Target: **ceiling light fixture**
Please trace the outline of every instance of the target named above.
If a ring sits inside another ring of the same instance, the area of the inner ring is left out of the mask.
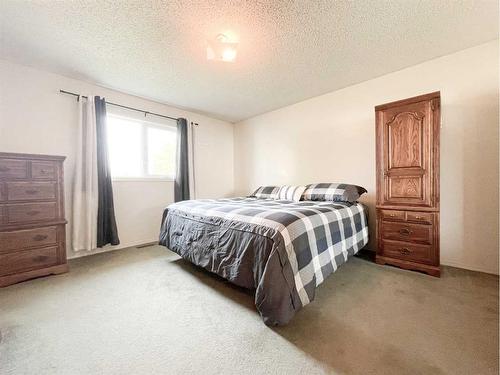
[[[231,40],[224,34],[219,34],[215,39],[211,41],[207,41],[207,59],[210,60],[228,62],[234,62],[236,58],[238,42]]]

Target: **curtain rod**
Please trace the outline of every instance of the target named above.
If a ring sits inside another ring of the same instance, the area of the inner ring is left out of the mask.
[[[148,114],[156,116],[173,120],[177,121],[179,119],[177,118],[176,118],[151,112],[135,108],[122,105],[106,101],[106,104],[135,111],[144,113],[145,117]],[[61,93],[74,96],[77,97],[81,97],[87,99],[89,98],[87,96],[79,95],[79,94],[67,91],[61,89],[60,92]]]

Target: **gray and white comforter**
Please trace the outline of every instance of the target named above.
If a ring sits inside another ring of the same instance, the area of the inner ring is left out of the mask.
[[[184,201],[172,204],[164,212],[159,242],[189,261],[219,275],[240,286],[255,290],[255,304],[265,323],[269,325],[285,325],[301,307],[306,305],[314,299],[316,288],[343,263],[368,243],[367,208],[360,203],[326,202],[309,201],[297,202],[250,198],[211,199]]]

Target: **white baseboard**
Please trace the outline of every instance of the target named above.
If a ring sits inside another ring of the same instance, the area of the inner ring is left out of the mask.
[[[499,275],[499,273],[498,268],[491,267],[487,267],[471,265],[467,265],[460,262],[449,260],[442,260],[441,265],[449,266],[473,271],[481,272],[495,275]]]
[[[75,253],[68,257],[68,259],[74,259],[83,257],[102,253],[117,250],[133,247],[136,247],[146,245],[158,243],[158,239],[157,239],[140,240],[122,244],[116,246],[112,246],[108,245],[103,248],[96,249],[91,251],[82,251]]]
[[[89,252],[79,252],[68,258],[69,259],[74,259],[86,256],[102,253],[110,251],[122,249],[131,247],[135,247],[157,243],[159,241],[156,239],[149,239],[147,240],[141,240],[115,246],[107,246],[101,249],[97,249],[93,251]],[[468,265],[462,264],[462,263],[450,260],[445,260],[441,262],[441,265],[450,266],[463,269],[497,275],[499,274],[498,269],[494,268],[495,267],[488,268],[480,266]],[[366,248],[363,249],[365,250],[373,252],[373,250]]]
[[[486,273],[490,274],[499,275],[499,273],[498,268],[492,267],[487,267],[479,266],[464,264],[463,263],[451,260],[441,260],[441,265],[447,266],[474,271]],[[376,252],[375,251],[366,247],[362,249],[365,250],[372,252]]]

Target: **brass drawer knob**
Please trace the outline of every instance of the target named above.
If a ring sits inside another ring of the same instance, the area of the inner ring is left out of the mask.
[[[400,252],[402,255],[407,255],[411,253],[412,251],[410,249],[406,248],[402,248],[401,247]]]
[[[399,232],[401,235],[408,236],[411,234],[411,230],[410,230],[406,228],[403,228],[399,230]]]
[[[48,238],[48,236],[46,235],[37,234],[39,235],[35,235],[33,238],[34,241],[42,241]]]

